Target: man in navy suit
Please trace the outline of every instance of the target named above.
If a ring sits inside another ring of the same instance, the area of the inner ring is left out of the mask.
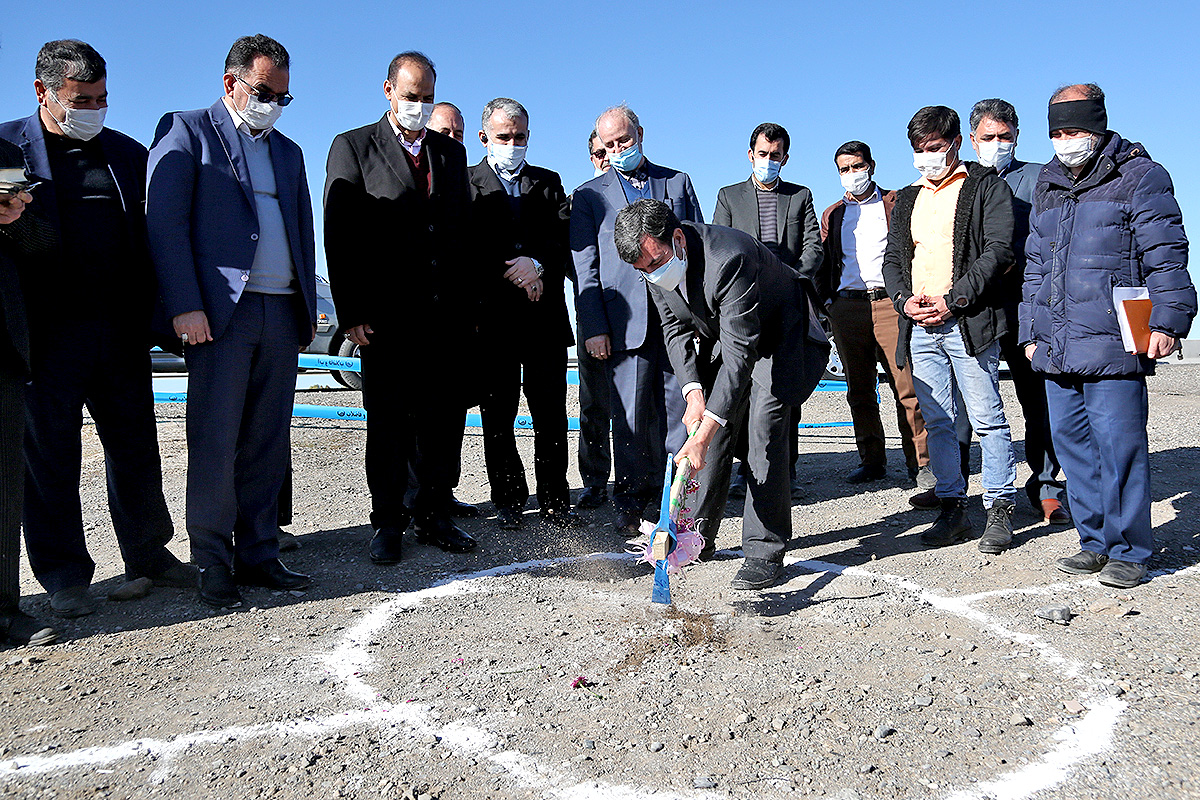
[[[625,206],[642,198],[664,201],[680,220],[703,222],[703,216],[688,174],[651,163],[642,152],[643,130],[635,113],[626,105],[609,108],[596,121],[596,131],[613,168],[579,187],[573,194],[570,228],[570,242],[576,277],[577,322],[586,353],[612,365],[613,452],[616,477],[614,492],[618,531],[637,532],[645,506],[657,497],[666,451],[677,452],[687,435],[680,421],[686,406],[663,343],[661,322],[642,279],[618,257],[613,238],[616,215]]]
[[[92,613],[97,606],[88,589],[96,567],[86,547],[79,493],[82,411],[86,404],[104,449],[110,512],[128,579],[149,577],[161,585],[195,587],[197,574],[166,549],[174,528],[164,499],[152,394],[149,349],[154,280],[146,244],[143,204],[147,150],[135,140],[103,126],[107,101],[106,62],[93,48],[79,40],[46,42],[37,56],[34,86],[39,105],[36,114],[0,125],[0,136],[20,146],[28,179],[43,182],[34,189],[30,214],[48,222],[57,241],[42,252],[20,261],[30,331],[31,371],[25,400],[27,412],[24,528],[31,569],[50,596],[52,612],[71,618]]]
[[[289,54],[279,42],[262,35],[237,39],[225,61],[224,96],[210,108],[168,114],[160,121],[150,153],[146,222],[165,311],[184,346],[189,374],[187,413],[188,466],[187,521],[193,560],[201,567],[200,600],[217,608],[242,605],[237,584],[296,590],[309,584],[309,577],[289,570],[278,560],[277,503],[287,469],[297,353],[315,334],[315,247],[312,211],[300,147],[273,128],[284,106],[289,105]]]

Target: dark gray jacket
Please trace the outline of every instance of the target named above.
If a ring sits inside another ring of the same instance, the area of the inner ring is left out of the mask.
[[[775,191],[778,196],[777,223],[779,243],[767,245],[785,264],[814,282],[823,259],[819,226],[811,192],[808,188],[781,180]],[[740,183],[724,187],[719,190],[713,224],[735,228],[761,239],[756,185],[752,177]]]
[[[668,292],[649,284],[650,294],[662,318],[667,350],[679,384],[700,383],[706,388],[706,407],[718,416],[728,419],[755,381],[786,405],[798,406],[809,396],[823,374],[830,347],[815,315],[810,282],[789,269],[756,238],[728,227],[690,223],[682,224],[687,246],[687,271],[683,289]]]

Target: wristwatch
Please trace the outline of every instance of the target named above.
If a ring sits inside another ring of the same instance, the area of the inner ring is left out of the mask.
[[[544,268],[538,260],[534,259],[530,259],[534,266],[536,273],[539,278],[544,274]]]

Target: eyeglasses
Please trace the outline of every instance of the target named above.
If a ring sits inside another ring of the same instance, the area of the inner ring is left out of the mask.
[[[607,151],[603,149],[591,152],[591,157],[598,160],[603,159],[607,156]]]
[[[268,103],[275,102],[281,107],[287,107],[295,98],[287,92],[279,93],[274,93],[265,88],[253,87],[240,77],[235,75],[235,79],[242,84],[247,89],[249,94],[262,103]]]

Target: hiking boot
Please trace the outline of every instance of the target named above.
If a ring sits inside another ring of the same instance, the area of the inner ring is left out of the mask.
[[[1095,553],[1091,551],[1082,550],[1073,556],[1057,559],[1055,565],[1060,571],[1071,574],[1090,574],[1098,572],[1108,563],[1108,555]]]
[[[942,498],[940,512],[934,523],[920,537],[921,543],[928,547],[942,547],[956,544],[965,541],[971,532],[971,526],[966,514],[966,498]]]
[[[1012,543],[1012,528],[1011,517],[1016,505],[1012,501],[998,498],[987,512],[987,520],[984,532],[978,543],[979,551],[986,554],[999,554],[1005,551]]]
[[[1115,560],[1108,561],[1099,572],[1098,579],[1102,585],[1119,588],[1132,588],[1141,583],[1146,578],[1147,570],[1144,564]]]

